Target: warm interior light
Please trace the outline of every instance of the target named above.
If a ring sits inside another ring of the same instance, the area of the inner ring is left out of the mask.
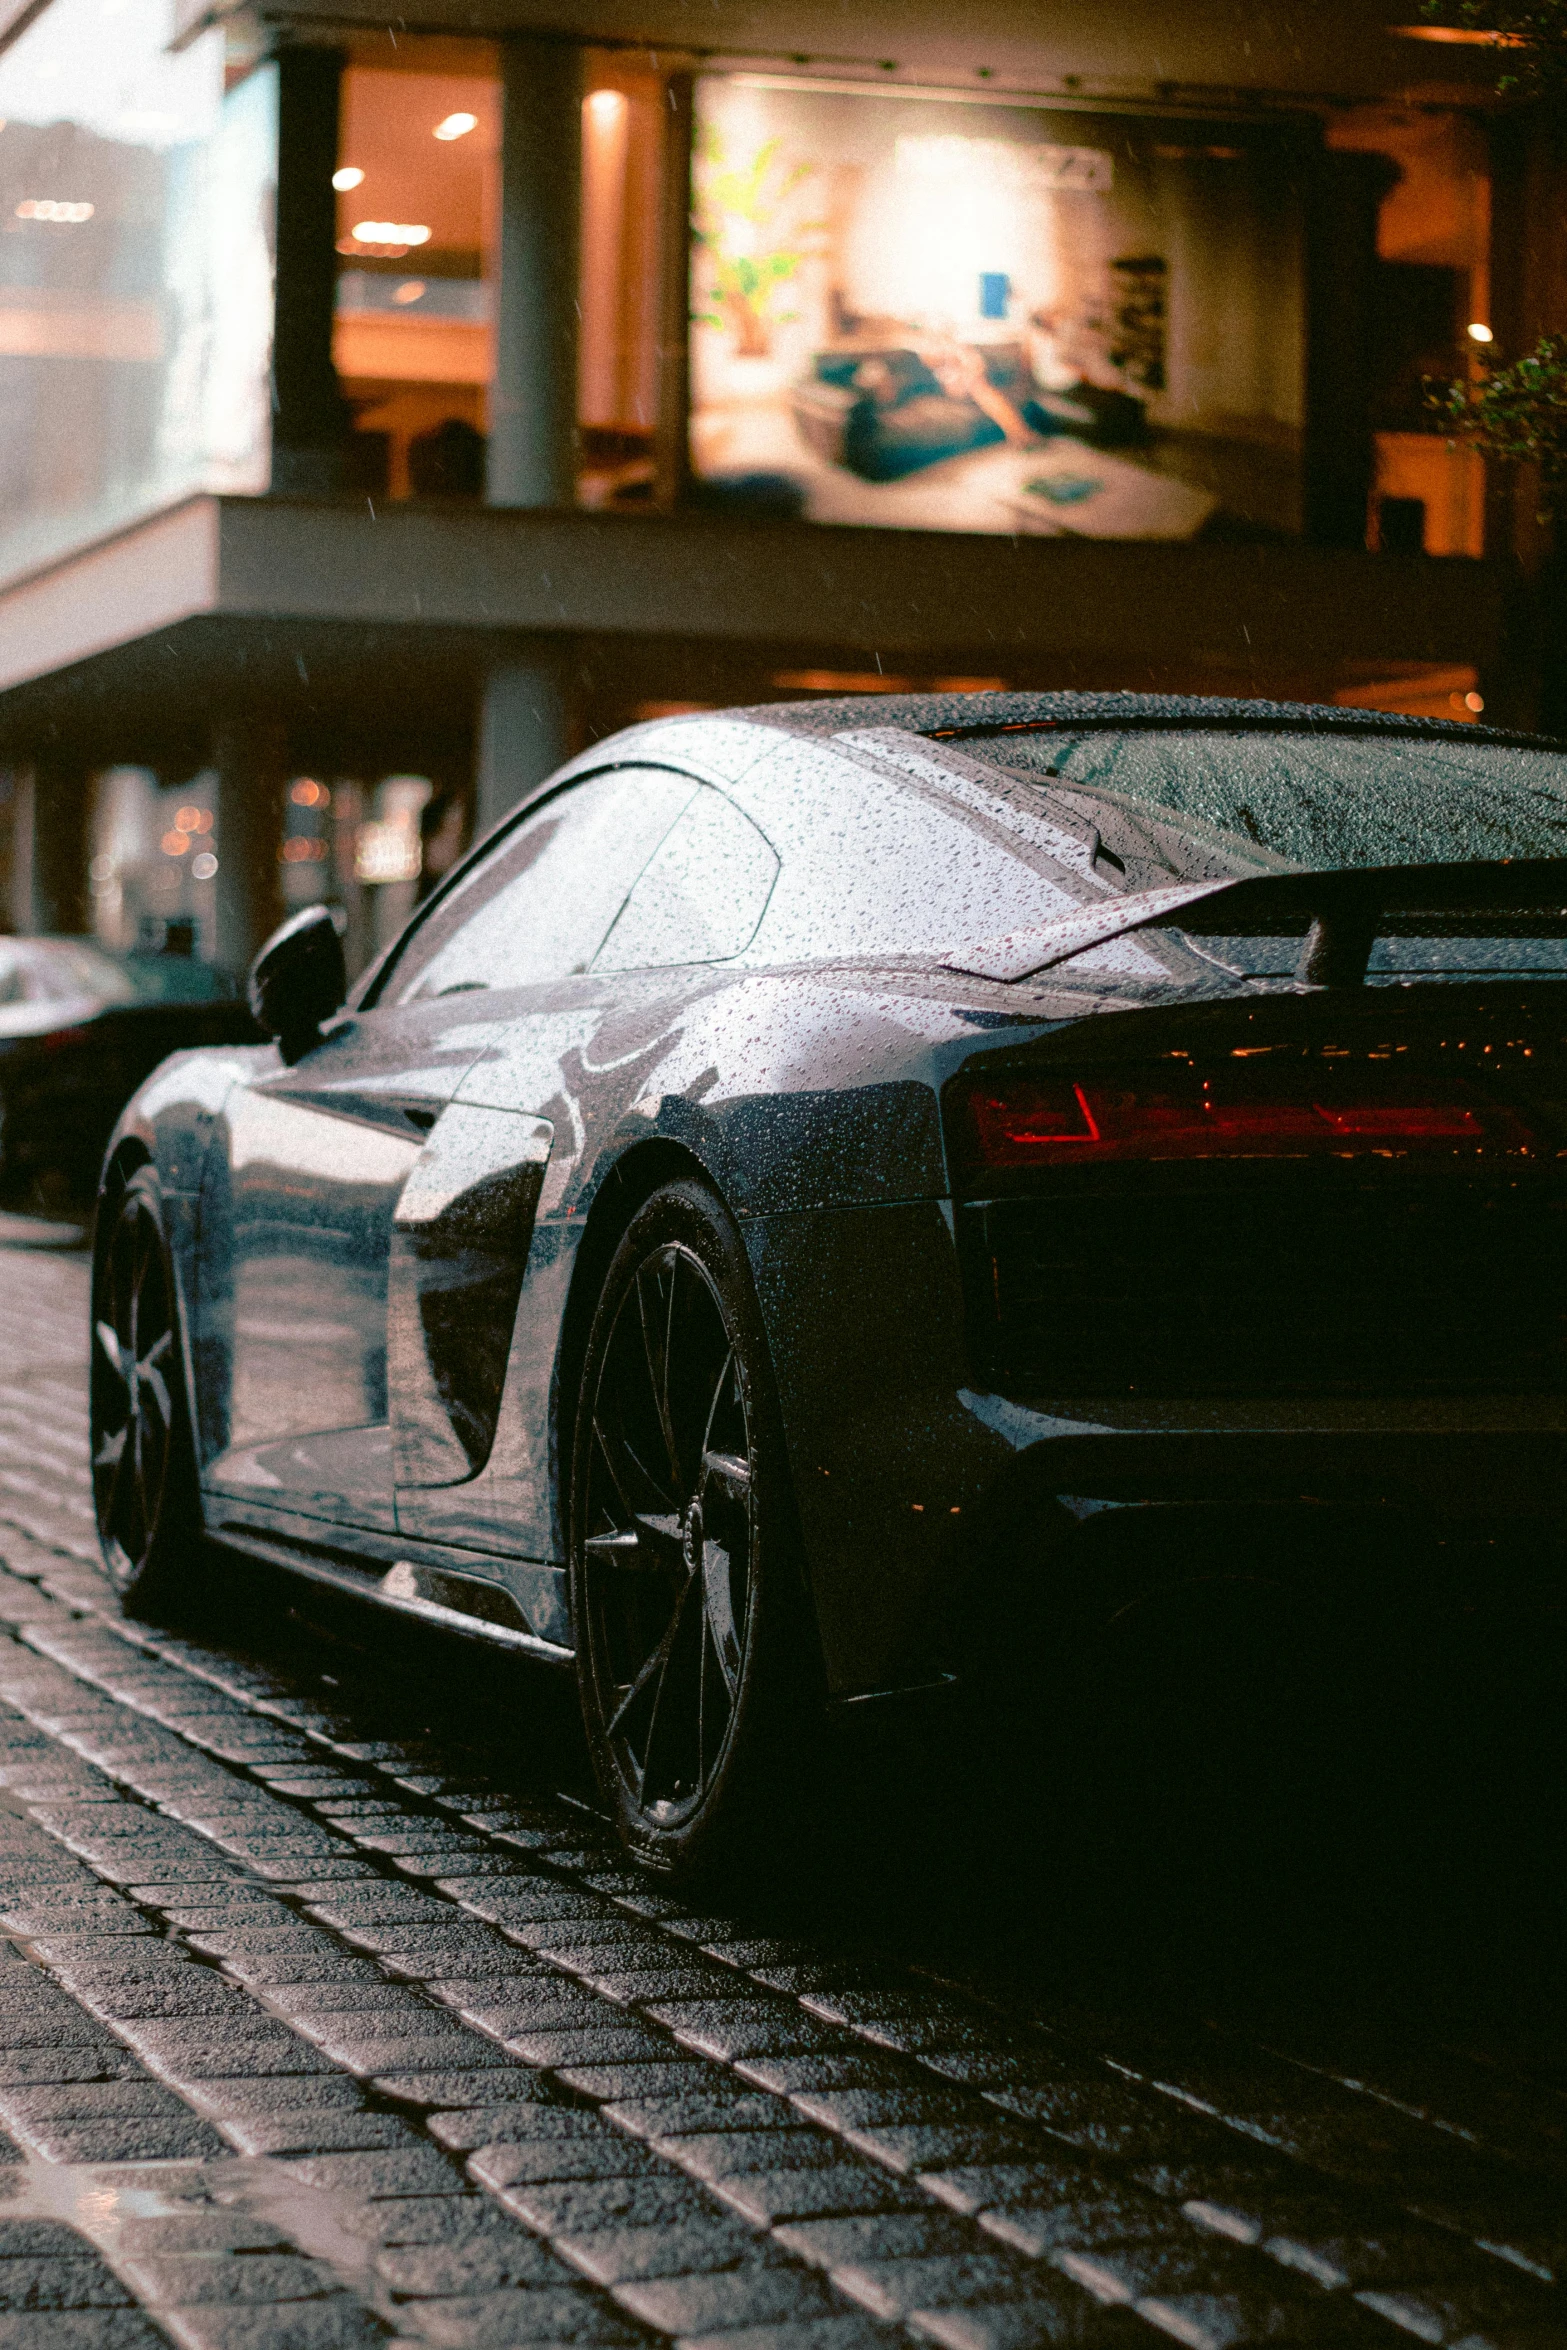
[[[190,842],[188,834],[181,830],[172,829],[162,837],[161,846],[164,853],[171,856],[179,856],[185,854],[189,848]]]
[[[1420,25],[1401,25],[1387,27],[1391,37],[1449,45],[1524,46],[1523,37],[1494,30]]]
[[[449,142],[462,138],[478,127],[478,118],[472,112],[457,111],[448,115],[435,127],[433,135],[438,140]]]
[[[1490,326],[1482,322],[1471,322],[1467,328],[1467,333],[1471,340],[1482,345],[1490,344],[1493,340],[1493,332]]]
[[[365,245],[410,247],[428,243],[432,233],[429,225],[367,220],[354,225],[352,233],[355,240]]]
[[[394,304],[401,306],[408,306],[422,299],[427,289],[425,280],[412,279],[399,284],[394,290],[392,297]]]
[[[336,170],[332,177],[333,188],[339,192],[346,193],[360,186],[367,175],[361,167],[346,165]]]
[[[181,833],[190,834],[206,832],[212,828],[212,813],[197,806],[188,805],[180,808],[174,816],[174,827]]]
[[[289,796],[293,804],[306,807],[323,806],[329,803],[330,795],[328,788],[311,778],[300,778],[291,785]]]
[[[784,691],[841,694],[897,693],[912,690],[912,680],[904,676],[878,671],[850,672],[822,669],[776,672],[770,680],[774,686]]]
[[[601,126],[609,124],[625,109],[627,102],[623,94],[615,89],[598,89],[589,94],[586,102],[591,117]]]
[[[79,224],[92,218],[96,207],[90,202],[27,198],[18,202],[15,208],[15,218],[62,224]]]

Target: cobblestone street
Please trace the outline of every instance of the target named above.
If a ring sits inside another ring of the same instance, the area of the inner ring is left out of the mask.
[[[859,2350],[911,2341],[956,2350],[1149,2343],[1567,2343],[1557,2280],[1567,2256],[1567,2036],[1549,1986],[1549,1918],[1497,1923],[1484,1830],[1323,1926],[1340,1875],[1322,1865],[1264,1965],[1238,1925],[1192,1935],[1210,1897],[1171,1864],[1141,1908],[1109,1899],[1115,1871],[1069,1870],[1055,1899],[1000,1890],[980,1860],[941,1890],[947,1823],[847,1844],[834,1873],[722,1915],[665,1897],[627,1869],[587,1802],[560,1689],[463,1646],[366,1623],[232,1561],[214,1566],[244,1588],[198,1639],[124,1622],[96,1560],[85,1444],[86,1255],[11,1249],[0,1257],[0,2350],[344,2350],[392,2339],[452,2350],[551,2344],[602,2350],[666,2341],[734,2350]]]

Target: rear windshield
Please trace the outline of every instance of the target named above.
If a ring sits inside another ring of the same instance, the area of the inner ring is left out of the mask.
[[[958,747],[967,757],[1047,785],[1052,778],[1075,787],[1112,792],[1229,835],[1243,862],[1248,847],[1311,869],[1567,855],[1567,754],[1460,740],[1206,731],[1049,731],[965,737]]]

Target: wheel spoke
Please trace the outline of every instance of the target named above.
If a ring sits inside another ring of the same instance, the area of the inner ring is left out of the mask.
[[[734,1611],[731,1555],[718,1542],[706,1541],[703,1547],[702,1576],[704,1609],[713,1651],[732,1707],[737,1695],[742,1658],[742,1642]]]
[[[141,1459],[141,1419],[138,1411],[133,1413],[129,1429],[129,1440],[123,1456],[115,1491],[116,1513],[122,1528],[121,1539],[128,1556],[134,1561],[139,1558],[143,1545],[146,1524]]]
[[[170,1391],[161,1371],[149,1365],[144,1365],[139,1374],[143,1387],[151,1393],[157,1408],[158,1415],[165,1431],[172,1425],[173,1407]]]
[[[666,1573],[683,1568],[682,1523],[677,1516],[634,1512],[632,1526],[586,1538],[582,1547],[591,1556],[608,1566],[635,1573]]]
[[[584,1552],[604,1564],[625,1570],[637,1571],[644,1563],[637,1533],[631,1530],[622,1530],[586,1537],[583,1543]]]
[[[600,1419],[594,1419],[594,1435],[613,1490],[617,1507],[608,1513],[628,1523],[637,1516],[637,1508],[631,1497],[631,1488],[638,1483],[662,1501],[674,1500],[655,1475],[649,1471],[624,1430],[615,1430],[613,1444]]]
[[[116,1430],[106,1434],[100,1447],[93,1457],[94,1469],[116,1469],[123,1455],[130,1432],[130,1425],[128,1417],[125,1424]]]
[[[122,1383],[126,1383],[126,1373],[122,1355],[121,1337],[111,1323],[103,1319],[97,1319],[94,1325],[94,1334],[114,1374]]]
[[[700,1748],[700,1678],[704,1615],[697,1598],[697,1579],[693,1577],[682,1592],[669,1628],[665,1658],[656,1689],[640,1771],[639,1800],[644,1803],[700,1793],[704,1778]],[[682,1763],[689,1768],[689,1779],[683,1774]]]
[[[704,1461],[712,1440],[714,1426],[723,1401],[725,1389],[732,1375],[734,1364],[733,1348],[727,1350],[703,1420],[702,1441]]]
[[[128,1426],[124,1433],[126,1439],[116,1457],[103,1513],[104,1523],[108,1531],[117,1538],[121,1538],[125,1522],[124,1506],[126,1494],[131,1482],[129,1467],[132,1458],[131,1431]]]
[[[681,1610],[687,1595],[682,1593],[663,1635],[637,1672],[605,1726],[607,1736],[612,1738],[620,1734],[638,1701],[665,1670],[678,1628]]]
[[[749,1460],[734,1454],[706,1450],[703,1455],[702,1468],[704,1482],[716,1487],[725,1500],[743,1507],[749,1507],[751,1492],[751,1470]]]
[[[667,1460],[671,1494],[679,1494],[682,1483],[680,1465],[669,1414],[668,1377],[668,1350],[674,1295],[676,1258],[670,1267],[668,1297],[663,1296],[656,1272],[650,1312],[647,1267],[638,1272],[636,1290],[644,1359],[650,1393]]]

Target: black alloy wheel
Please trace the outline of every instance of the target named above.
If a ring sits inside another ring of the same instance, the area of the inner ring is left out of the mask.
[[[155,1171],[144,1166],[104,1192],[100,1204],[93,1278],[90,1393],[93,1490],[100,1544],[111,1576],[129,1612],[168,1607],[188,1574],[198,1529],[193,1456],[185,1399],[175,1287]]]
[[[737,1852],[743,1837],[801,1781],[786,1766],[811,1715],[800,1587],[760,1321],[739,1236],[717,1199],[692,1181],[657,1192],[636,1216],[613,1261],[590,1333],[574,1451],[572,1597],[584,1722],[599,1783],[633,1856],[667,1874],[687,1874]]]

